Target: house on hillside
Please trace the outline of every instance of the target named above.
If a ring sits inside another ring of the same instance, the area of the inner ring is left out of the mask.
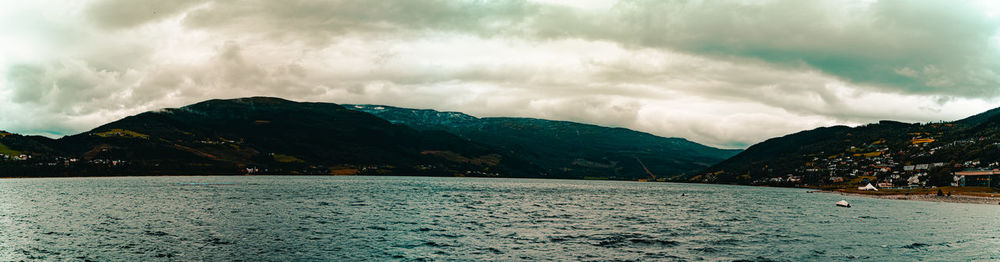
[[[910,186],[922,186],[926,183],[921,182],[921,177],[926,175],[926,173],[919,173],[909,177],[907,180],[907,185]]]
[[[985,169],[971,169],[953,173],[955,182],[955,185],[959,186],[980,187],[996,187],[1000,188],[1000,170],[996,169],[989,170]]]

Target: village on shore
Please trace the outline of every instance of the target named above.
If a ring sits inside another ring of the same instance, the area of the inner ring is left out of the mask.
[[[897,156],[904,156],[908,159],[932,158],[935,154],[978,143],[990,143],[1000,148],[1000,143],[994,143],[985,137],[963,139],[947,143],[938,143],[933,137],[917,136],[910,140],[905,148],[894,150],[888,146],[884,139],[858,146],[852,146],[843,152],[824,157],[816,156],[803,163],[792,173],[782,176],[754,180],[752,185],[777,185],[814,188],[849,193],[872,195],[921,195],[930,194],[948,196],[955,194],[982,197],[1000,197],[1000,161],[984,162],[978,159],[971,160],[927,162],[899,161]],[[807,183],[805,177],[811,177],[813,184]]]

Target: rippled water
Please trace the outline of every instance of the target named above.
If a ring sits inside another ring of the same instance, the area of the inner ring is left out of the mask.
[[[791,189],[689,184],[549,180],[395,177],[128,177],[116,178],[20,179],[0,180],[0,260],[362,260],[835,260],[866,259],[882,261],[910,260],[1000,260],[1000,206],[902,201],[849,197]],[[836,208],[833,203],[845,197],[854,208]]]

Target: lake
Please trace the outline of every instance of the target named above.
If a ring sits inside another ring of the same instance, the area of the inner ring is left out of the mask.
[[[851,260],[860,259],[880,261],[945,260],[1000,260],[1000,206],[888,200],[813,193],[800,189],[693,184],[521,179],[394,177],[245,176],[241,177],[155,177],[0,179],[0,260],[92,260],[96,261],[199,260],[410,260],[586,260],[747,260],[756,261]],[[844,198],[854,207],[836,208],[834,203]]]

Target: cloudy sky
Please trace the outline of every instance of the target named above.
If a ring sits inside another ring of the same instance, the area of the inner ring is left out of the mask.
[[[663,136],[679,137],[714,146],[737,148],[797,131],[836,124],[858,125],[884,119],[918,122],[953,120],[1000,106],[1000,1],[777,0],[709,1],[631,0],[540,0],[518,1],[462,0],[360,0],[356,1],[260,0],[231,1],[143,0],[47,1],[0,0],[0,130],[56,136],[81,132],[126,116],[165,107],[177,107],[208,99],[253,96],[276,96],[294,100],[345,103],[369,103],[465,112],[477,116],[523,116],[626,127]]]

